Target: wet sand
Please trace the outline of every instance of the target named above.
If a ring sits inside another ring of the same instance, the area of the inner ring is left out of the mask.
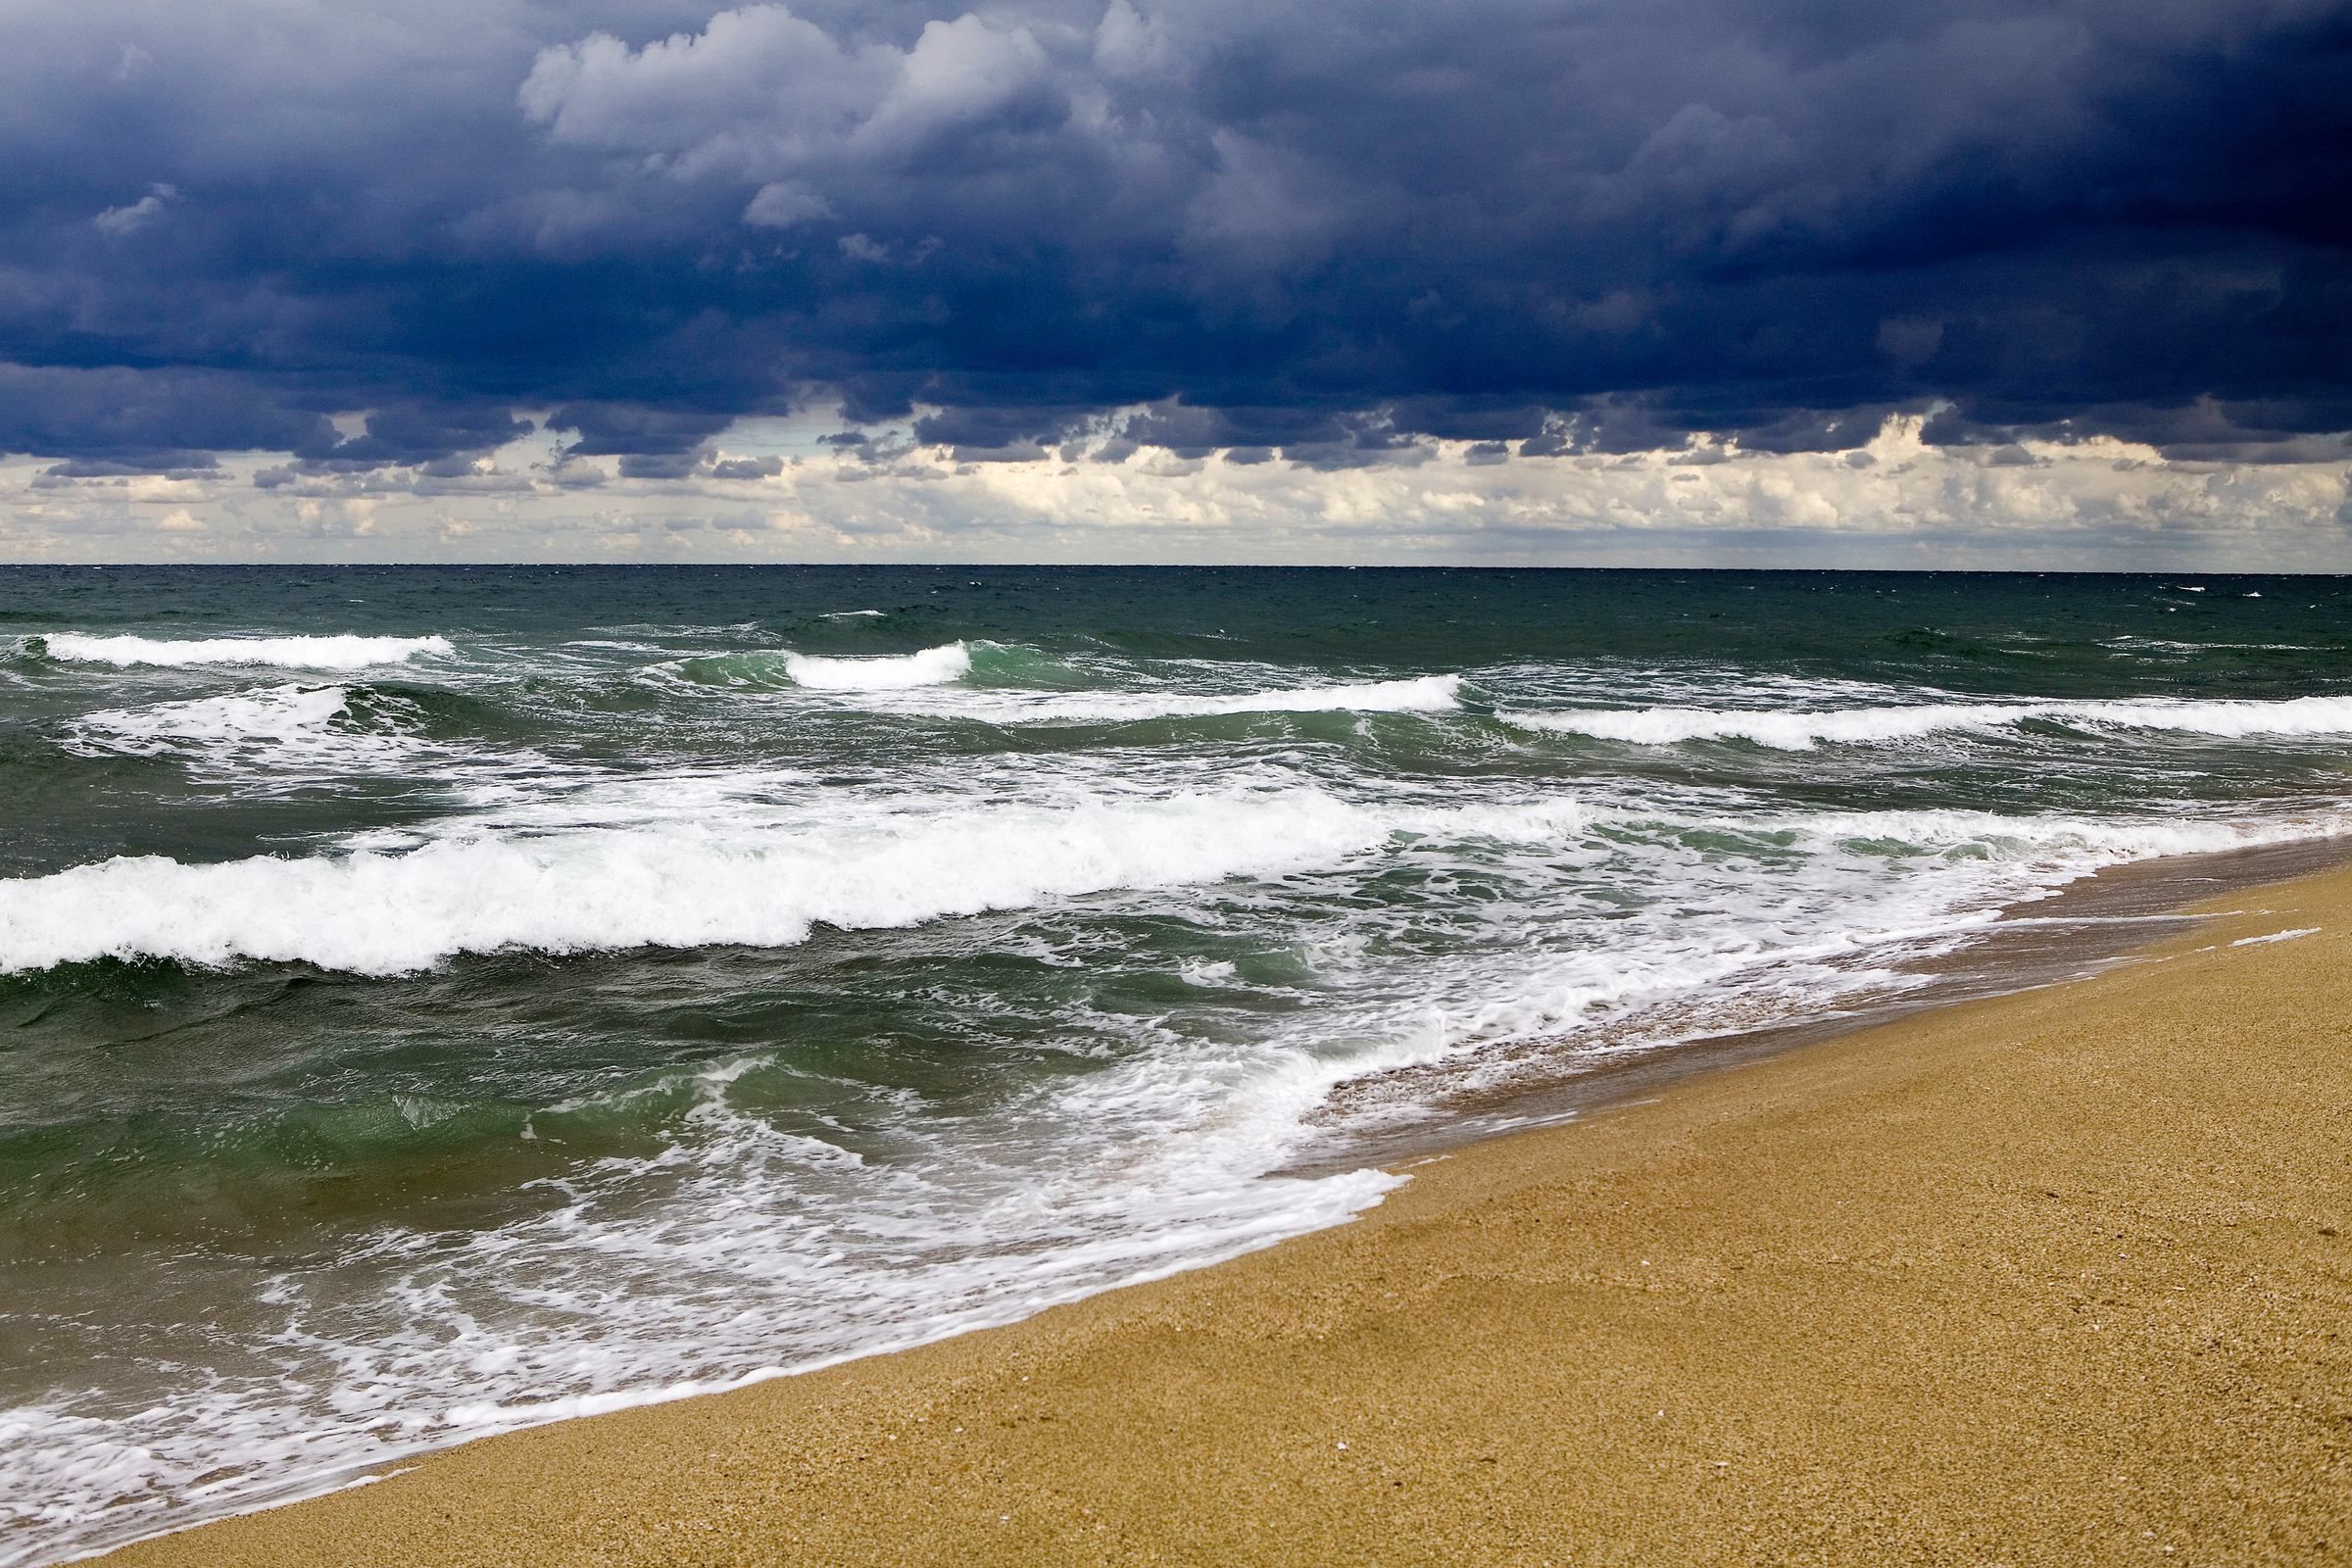
[[[123,1549],[115,1564],[839,1564],[2352,1563],[2352,871],[2230,895],[2224,913],[2095,978],[1943,1009],[1666,1085],[1654,1098],[1414,1164],[1412,1183],[1360,1221],[1210,1269],[1100,1297],[1009,1327],[716,1396],[543,1428],[450,1449],[374,1485]]]

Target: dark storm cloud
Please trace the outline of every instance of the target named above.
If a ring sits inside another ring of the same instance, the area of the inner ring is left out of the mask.
[[[655,404],[579,403],[559,408],[549,419],[550,426],[576,432],[568,450],[581,456],[624,455],[674,456],[692,451],[728,424],[733,416],[723,410],[670,409]]]
[[[485,403],[460,407],[404,404],[374,411],[366,416],[362,433],[349,436],[326,436],[292,448],[308,468],[331,470],[366,469],[390,466],[426,465],[489,450],[532,432],[533,422],[516,418],[506,409]]]
[[[2332,454],[2352,408],[2352,4],[2300,0],[2095,0],[1864,5],[1855,0],[1473,0],[1459,4],[1045,0],[985,11],[832,0],[728,9],[636,0],[570,6],[415,0],[359,14],[316,0],[76,6],[17,6],[0,110],[0,448],[74,462],[184,468],[210,451],[265,446],[315,469],[460,462],[544,416],[557,439],[649,476],[689,472],[731,417],[821,400],[867,423],[932,408],[916,432],[971,458],[1037,456],[1087,439],[1350,466],[1433,435],[1545,453],[1628,451],[1712,431],[1778,452],[1852,448],[1888,410],[1949,404],[1931,429],[1947,441],[2108,431],[2225,461]],[[366,411],[362,433],[337,434],[322,416]]]
[[[67,476],[212,466],[212,452],[233,450],[282,451],[331,447],[337,434],[326,417],[316,412],[287,408],[248,379],[219,372],[173,368],[0,366],[0,451],[73,458],[62,467]]]

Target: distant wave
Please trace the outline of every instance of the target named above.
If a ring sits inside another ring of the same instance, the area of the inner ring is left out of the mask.
[[[843,694],[882,711],[927,717],[962,717],[997,723],[1107,722],[1264,712],[1363,711],[1437,711],[1457,707],[1461,679],[1452,673],[1374,682],[1343,682],[1229,693],[1159,690],[1069,690],[1071,683],[1102,679],[1100,672],[1081,670],[1030,649],[983,641],[954,643],[900,656],[835,657],[761,651],[692,658],[655,667],[700,684]]]
[[[882,691],[938,685],[959,680],[971,671],[972,660],[969,648],[960,641],[903,656],[832,658],[790,653],[782,655],[786,669],[795,685],[816,690]]]
[[[158,957],[213,967],[247,959],[300,961],[371,975],[416,971],[459,954],[522,949],[559,954],[662,947],[798,945],[819,924],[849,929],[890,928],[1115,889],[1184,886],[1327,864],[1383,843],[1392,829],[1379,815],[1311,789],[1258,797],[1186,796],[1157,801],[966,809],[874,825],[720,833],[677,826],[450,838],[412,851],[189,864],[160,857],[121,858],[37,878],[0,882],[0,973],[106,957]]]
[[[1920,705],[1788,711],[1660,707],[1636,710],[1579,710],[1499,712],[1498,716],[1516,727],[1649,745],[1670,745],[1695,741],[1741,740],[1781,750],[1807,750],[1822,744],[1872,744],[1913,739],[1936,733],[2007,726],[2030,720],[2106,727],[2194,733],[2226,738],[2352,735],[2352,697],[2316,696],[2273,701],[2236,700],[2191,701],[2162,699],[1987,704]]]
[[[1458,707],[1460,676],[1443,674],[1383,682],[1343,683],[1228,694],[1111,692],[1036,694],[996,691],[970,694],[955,704],[922,705],[916,710],[937,716],[965,716],[1001,723],[1117,722],[1268,712],[1388,711],[1441,711]]]
[[[1864,743],[1912,738],[1941,731],[2005,724],[2033,713],[2029,709],[1992,705],[1893,707],[1813,711],[1727,710],[1663,707],[1638,710],[1603,710],[1498,713],[1514,727],[1649,745],[1667,745],[1693,741],[1739,739],[1777,749],[1803,750],[1824,742]]]
[[[348,635],[164,640],[127,635],[100,636],[56,632],[40,638],[49,658],[65,662],[105,663],[117,666],[262,665],[329,670],[353,670],[404,662],[419,655],[449,655],[455,651],[448,639],[437,635],[413,638]]]
[[[778,689],[793,687],[816,691],[886,692],[948,684],[963,679],[973,668],[973,649],[959,642],[896,656],[825,657],[793,652],[752,651],[686,658],[655,665],[652,669],[701,685]]]

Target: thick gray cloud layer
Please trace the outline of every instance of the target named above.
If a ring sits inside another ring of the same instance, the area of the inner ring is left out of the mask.
[[[853,422],[919,417],[911,434],[972,460],[1033,460],[1075,443],[1114,461],[1138,445],[1348,468],[1437,435],[1513,457],[1651,450],[1710,430],[1755,452],[1848,451],[1899,410],[1935,411],[1929,441],[2002,445],[2023,436],[2116,434],[2184,457],[2233,462],[2339,459],[2352,405],[2352,5],[2336,0],[1953,0],[1898,7],[1838,0],[1067,0],[984,8],[817,0],[722,10],[662,0],[408,0],[360,12],[312,0],[87,5],[19,0],[0,71],[0,450],[58,459],[69,472],[193,471],[227,450],[292,454],[276,478],[404,465],[448,477],[541,420],[575,452],[645,479],[688,472],[734,418],[839,402]]]

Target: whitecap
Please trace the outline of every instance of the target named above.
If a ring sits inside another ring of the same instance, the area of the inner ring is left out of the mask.
[[[2035,719],[2082,726],[2165,731],[2228,738],[2289,738],[2352,734],[2352,697],[2313,696],[2273,701],[2146,699],[2088,702],[2044,701],[1975,704],[1927,704],[1835,710],[1788,710],[1656,707],[1637,710],[1566,710],[1498,712],[1497,717],[1518,728],[1650,745],[1668,745],[1698,741],[1742,740],[1779,750],[1808,750],[1822,744],[1884,744],[1949,732],[1996,728]]]
[[[60,743],[69,754],[86,757],[118,756],[179,757],[199,769],[244,775],[253,769],[340,772],[413,769],[426,753],[440,750],[401,727],[388,727],[380,720],[413,711],[403,700],[375,696],[378,721],[370,723],[353,710],[350,689],[340,685],[311,686],[288,684],[206,698],[92,711],[69,722]]]
[[[971,669],[971,656],[966,644],[959,642],[902,656],[849,657],[821,657],[790,652],[783,655],[788,675],[797,685],[817,690],[852,691],[885,691],[945,684],[961,679]]]
[[[2090,873],[2104,866],[2159,858],[2212,854],[2340,836],[2352,827],[2352,817],[2332,810],[2299,818],[2230,820],[2105,819],[2011,815],[1956,808],[1795,813],[1779,819],[1779,826],[1816,843],[1882,853],[1984,856],[1994,862],[2064,873],[2060,880]]]
[[[1658,707],[1637,710],[1592,710],[1500,712],[1497,716],[1515,727],[1648,745],[1738,739],[1781,750],[1806,750],[1824,742],[1864,743],[1913,738],[1947,730],[2006,724],[2033,713],[2032,708],[2010,705],[1952,705],[1785,711]]]
[[[106,957],[160,957],[210,967],[262,958],[381,976],[422,969],[456,955],[520,949],[560,954],[654,947],[797,946],[819,924],[848,929],[890,928],[1110,890],[1192,885],[1331,863],[1383,843],[1390,829],[1377,814],[1311,789],[1255,797],[1182,796],[1159,800],[950,809],[732,832],[686,825],[522,834],[483,830],[394,854],[368,852],[191,864],[160,857],[119,858],[40,877],[0,882],[0,973]]]
[[[156,756],[180,746],[311,745],[329,735],[334,724],[348,714],[349,691],[340,685],[313,687],[291,684],[241,693],[129,709],[96,710],[82,715],[69,726],[69,749]]]
[[[1231,693],[1127,692],[1035,693],[993,690],[958,694],[955,701],[894,704],[895,710],[936,716],[971,717],[997,723],[1118,722],[1260,713],[1355,711],[1433,712],[1458,708],[1461,677],[1451,673],[1387,681],[1341,683]]]
[[[161,640],[131,635],[95,636],[76,633],[52,633],[42,639],[50,658],[66,662],[107,663],[120,668],[137,666],[259,665],[334,670],[351,670],[405,662],[422,655],[446,656],[455,652],[452,644],[442,636],[408,637],[338,635]]]

